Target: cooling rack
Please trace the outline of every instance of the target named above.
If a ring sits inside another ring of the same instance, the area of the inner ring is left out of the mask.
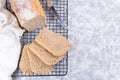
[[[68,53],[65,58],[61,61],[55,65],[54,70],[54,71],[48,74],[40,75],[42,74],[34,74],[34,73],[29,75],[21,72],[19,69],[18,67],[17,69],[13,74],[12,76],[15,77],[27,77],[32,76],[30,77],[37,76],[63,76],[67,74],[68,68]],[[59,33],[67,38],[68,38],[68,30],[62,28],[60,24],[58,22],[56,18],[47,7],[46,2],[45,0],[40,0],[46,13],[47,19],[47,23],[46,27],[53,31],[57,33]],[[63,20],[64,20],[67,25],[68,25],[68,0],[52,0],[53,3],[57,11]],[[26,44],[28,44],[32,42],[41,30],[42,29],[38,29],[32,32],[25,32],[23,35],[21,39],[21,43],[22,47]],[[7,9],[12,12],[10,5],[9,0],[8,0],[6,6],[7,4]]]

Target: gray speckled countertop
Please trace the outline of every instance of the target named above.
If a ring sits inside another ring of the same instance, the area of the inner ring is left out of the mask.
[[[40,77],[20,78],[16,78],[12,80],[120,80],[120,0],[69,0],[69,38],[73,44],[73,48],[69,51],[69,70],[67,75],[66,76],[58,77],[53,76],[51,77]]]

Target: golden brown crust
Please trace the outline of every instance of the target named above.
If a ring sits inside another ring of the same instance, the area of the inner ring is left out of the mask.
[[[31,4],[33,7],[31,8],[34,8],[32,9],[36,11],[37,15],[42,15],[40,16],[46,17],[45,13],[43,9],[40,1],[38,0],[30,0]]]

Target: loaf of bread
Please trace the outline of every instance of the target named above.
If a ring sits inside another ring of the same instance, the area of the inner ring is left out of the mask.
[[[29,74],[32,74],[33,73],[30,67],[30,64],[28,55],[27,51],[28,47],[28,45],[25,45],[23,49],[22,54],[20,61],[19,68],[22,72]]]
[[[10,0],[12,10],[13,10],[17,17],[22,27],[29,31],[32,31],[40,27],[43,27],[46,23],[46,16],[41,4],[39,0]]]
[[[50,72],[53,71],[53,66],[49,66],[43,63],[39,58],[39,57],[34,54],[31,50],[27,49],[28,50],[28,54],[30,62],[30,66],[33,72],[39,74],[45,74]]]
[[[34,41],[29,45],[30,50],[34,52],[34,54],[35,54],[47,65],[53,65],[57,63],[62,60],[65,56],[66,55],[59,56],[61,57],[56,57],[51,54],[39,45]]]
[[[61,56],[65,54],[66,54],[66,53],[71,47],[71,43],[64,37],[59,34],[45,28],[39,33],[40,34],[36,37],[35,41],[41,46],[50,52],[52,55],[57,56]]]

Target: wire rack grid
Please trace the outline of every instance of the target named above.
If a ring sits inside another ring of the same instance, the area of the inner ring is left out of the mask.
[[[54,70],[54,71],[48,74],[40,75],[42,74],[34,74],[34,73],[29,75],[21,72],[19,69],[18,67],[17,69],[13,74],[12,76],[15,77],[28,77],[32,76],[30,77],[37,76],[63,76],[67,74],[68,68],[68,53],[65,58],[61,61],[55,65]],[[57,33],[59,33],[67,38],[68,38],[68,30],[62,28],[60,24],[58,22],[56,18],[51,12],[52,11],[48,10],[46,3],[46,0],[40,0],[46,13],[47,19],[47,23],[46,27],[53,31]],[[65,22],[68,26],[68,0],[52,0],[53,3],[57,11],[61,17]],[[25,32],[22,37],[21,39],[21,43],[22,47],[26,44],[28,44],[32,42],[38,34],[39,33],[41,29],[38,29],[32,32]],[[5,5],[7,5],[7,9],[12,12],[10,5],[9,0],[7,0],[7,4]]]

